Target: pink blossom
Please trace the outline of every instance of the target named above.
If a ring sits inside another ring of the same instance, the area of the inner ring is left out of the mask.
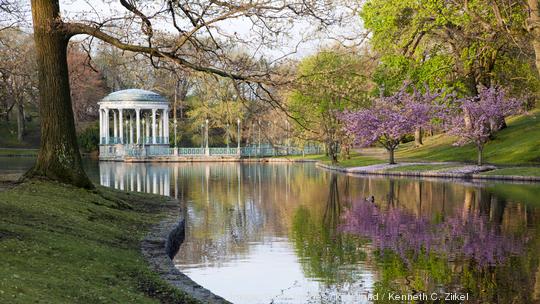
[[[434,100],[440,96],[440,93],[434,94],[428,91],[424,95],[414,88],[413,93],[408,93],[405,86],[402,90],[389,97],[383,97],[375,100],[371,108],[363,109],[353,112],[344,112],[341,116],[347,132],[354,137],[355,143],[365,147],[378,142],[390,152],[390,163],[393,163],[393,152],[405,135],[413,133],[416,128],[425,127],[429,125],[431,121],[433,108],[432,104]]]
[[[499,87],[491,87],[482,90],[477,96],[461,99],[457,101],[457,107],[447,107],[440,112],[442,118],[447,131],[449,135],[457,136],[458,140],[454,145],[464,145],[470,143],[474,143],[478,150],[478,165],[482,165],[482,151],[484,146],[491,138],[494,132],[502,127],[505,117],[518,113],[521,109],[522,102],[516,99],[507,97],[505,91]]]

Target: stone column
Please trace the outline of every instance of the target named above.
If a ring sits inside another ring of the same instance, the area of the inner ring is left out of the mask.
[[[102,144],[103,142],[103,138],[102,140],[103,134],[103,112],[101,108],[99,110],[99,143]]]
[[[165,109],[163,111],[163,123],[164,129],[163,133],[164,143],[166,144],[168,143],[169,133],[169,122],[168,111],[169,110]]]
[[[109,110],[107,107],[105,110],[105,144],[109,144],[109,137],[110,133],[109,126],[109,122],[110,118],[109,114]]]
[[[129,118],[129,143],[132,144],[133,144],[133,118],[132,113],[130,113]]]
[[[120,139],[119,143],[123,144],[124,142],[123,138],[124,136],[124,131],[123,127],[124,123],[123,114],[123,109],[119,109],[119,131]]]
[[[163,121],[162,116],[161,116],[157,124],[158,124],[157,128],[158,126],[158,133],[157,131],[158,137],[160,140],[156,141],[159,143],[161,143],[161,138],[163,134]]]
[[[145,140],[145,144],[148,143],[148,138],[150,138],[150,121],[148,116],[146,116],[145,121],[146,128],[145,137],[146,137]],[[152,140],[151,142],[153,142]]]
[[[135,109],[136,115],[136,142],[137,144],[140,143],[140,109]]]
[[[152,143],[155,144],[156,144],[156,109],[152,109]]]
[[[118,137],[118,123],[117,114],[116,110],[113,110],[113,130],[114,140],[116,141]]]

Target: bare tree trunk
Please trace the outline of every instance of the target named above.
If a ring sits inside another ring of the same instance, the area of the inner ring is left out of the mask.
[[[395,164],[394,151],[396,150],[392,149],[390,149],[388,150],[389,154],[389,164]]]
[[[481,146],[477,147],[478,153],[477,165],[480,166],[484,165],[483,164],[483,147],[479,147]]]
[[[419,127],[415,129],[415,135],[414,133],[415,142],[415,146],[422,146],[423,144],[423,131],[421,127]]]
[[[20,97],[17,103],[17,133],[18,141],[22,143],[23,139],[25,131],[24,110],[23,103]]]
[[[93,186],[83,169],[76,136],[70,92],[67,58],[67,45],[70,38],[58,28],[58,19],[60,15],[59,6],[59,1],[45,0],[31,0],[34,31],[34,37],[38,64],[39,80],[41,135],[41,142],[36,165],[25,175],[29,177],[39,176],[82,187],[89,188]]]
[[[528,29],[532,37],[531,41],[535,54],[535,63],[537,71],[540,76],[540,21],[539,0],[527,0],[528,5],[530,13],[528,23],[529,27]]]

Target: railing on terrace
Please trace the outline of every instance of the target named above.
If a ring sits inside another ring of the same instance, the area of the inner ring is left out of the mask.
[[[300,155],[317,154],[321,152],[320,148],[316,146],[309,146],[304,148],[304,149],[296,147],[271,147],[267,146],[261,147],[243,147],[238,150],[238,148],[196,148],[192,147],[186,148],[172,148],[156,146],[124,145],[124,151],[125,155],[130,157],[169,156],[184,156],[188,157],[193,156],[230,156],[253,157],[267,157],[293,155]],[[100,146],[100,154],[103,156],[118,156],[116,148],[113,146]]]

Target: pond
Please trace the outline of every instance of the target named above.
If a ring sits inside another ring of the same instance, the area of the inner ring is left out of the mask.
[[[175,265],[199,284],[234,303],[370,303],[376,294],[381,302],[396,302],[396,296],[417,296],[429,303],[433,299],[468,297],[470,303],[530,303],[540,301],[540,184],[512,184],[508,183],[366,177],[358,177],[329,173],[310,164],[202,163],[133,164],[89,161],[85,163],[91,178],[104,186],[173,196],[184,202],[186,218],[186,240],[174,260]],[[8,162],[0,160],[1,168],[10,170]]]

